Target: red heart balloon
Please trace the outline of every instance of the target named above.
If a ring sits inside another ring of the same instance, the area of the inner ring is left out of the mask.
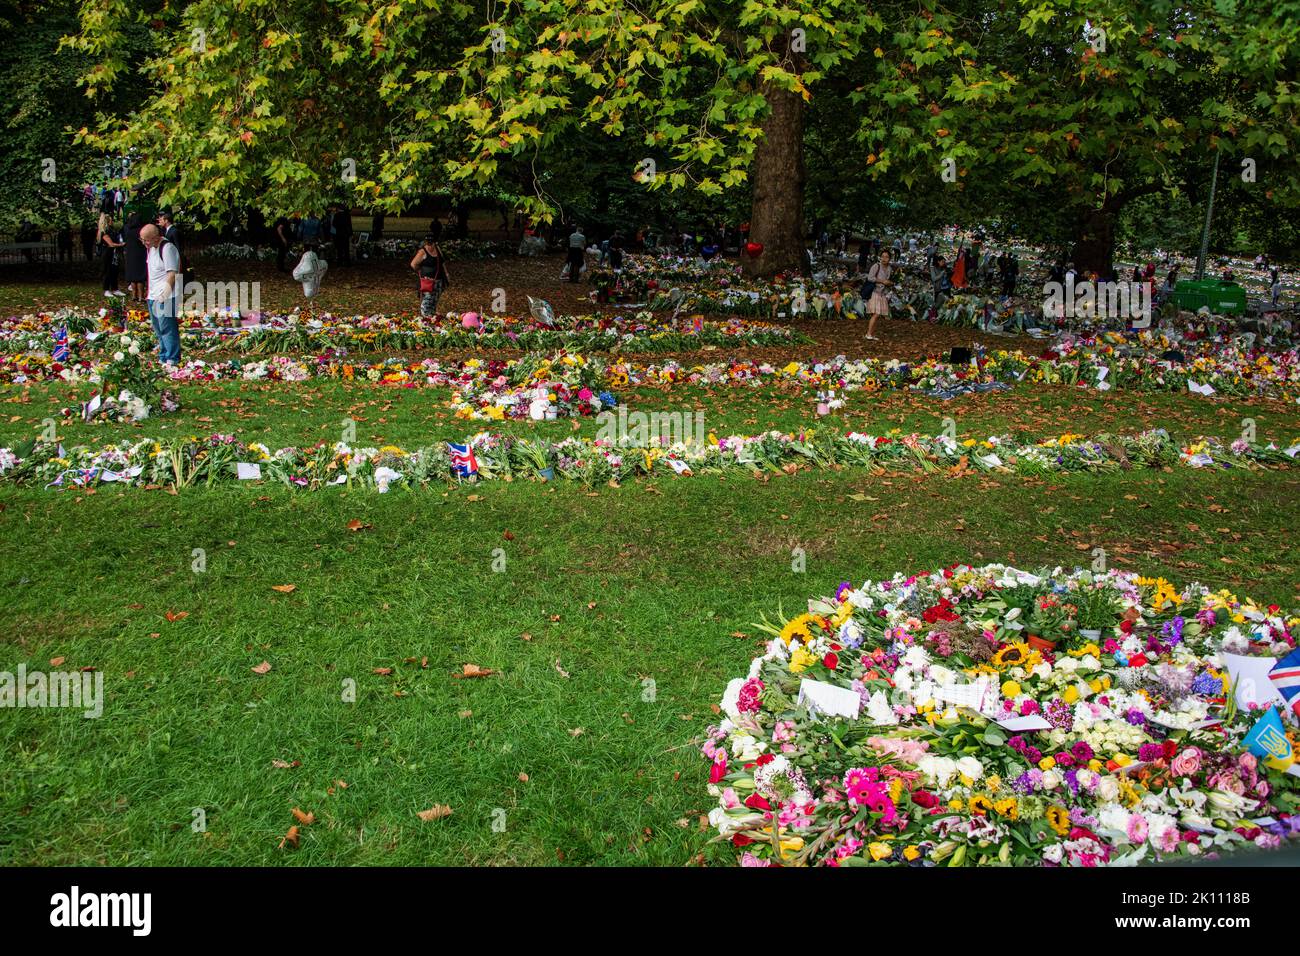
[[[746,253],[752,258],[756,258],[762,254],[764,247],[762,243],[756,242],[749,242],[746,246]]]

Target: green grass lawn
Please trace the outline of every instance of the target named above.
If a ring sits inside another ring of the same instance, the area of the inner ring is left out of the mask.
[[[961,561],[1003,560],[1022,566],[1074,564],[1103,546],[1114,565],[1237,589],[1263,600],[1294,603],[1299,551],[1290,526],[1300,479],[1284,473],[1111,475],[1032,484],[1017,480],[881,478],[847,472],[784,478],[661,481],[598,491],[525,483],[448,492],[302,493],[244,488],[183,493],[102,491],[80,497],[10,490],[1,493],[6,664],[45,670],[51,658],[104,673],[105,715],[92,721],[73,711],[0,710],[0,746],[7,768],[0,784],[0,862],[11,864],[685,863],[702,850],[703,766],[689,742],[714,718],[710,706],[758,648],[752,622],[851,580]],[[316,814],[297,851],[277,848],[295,807]],[[452,817],[425,823],[415,815],[440,803],[453,807]],[[466,662],[495,670],[490,678],[456,679]],[[207,812],[207,833],[191,831],[193,809]],[[356,681],[356,703],[342,701],[344,679]],[[193,572],[194,548],[206,551],[206,572]],[[791,569],[796,547],[806,551],[806,572]]]
[[[93,721],[72,710],[0,710],[0,864],[689,864],[707,850],[705,764],[694,748],[728,679],[741,674],[761,644],[754,623],[852,582],[959,562],[1001,561],[1023,567],[1087,564],[1101,547],[1112,565],[1296,606],[1300,564],[1295,518],[1300,469],[1218,472],[1179,468],[1033,480],[1001,475],[875,475],[859,469],[627,482],[619,488],[521,482],[389,492],[337,489],[297,493],[266,483],[208,489],[56,491],[0,485],[0,671],[94,668],[105,677],[105,713]],[[1032,438],[1165,427],[1177,437],[1236,436],[1251,417],[1261,442],[1293,443],[1300,435],[1297,407],[1274,402],[1024,387],[944,402],[909,393],[849,393],[843,413],[817,422],[808,390],[680,387],[623,391],[633,410],[705,410],[705,427],[719,434],[805,427],[936,432],[951,415],[962,438],[1009,432]],[[344,417],[357,421],[357,444],[416,446],[492,428],[557,438],[575,433],[574,422],[493,424],[452,418],[448,390],[315,382],[184,385],[180,413],[134,425],[57,424],[65,445],[223,432],[277,446],[337,440]],[[0,392],[0,447],[28,439],[63,406],[84,402],[90,387],[43,384]],[[315,815],[296,849],[279,847],[297,808]],[[493,670],[491,677],[457,678],[466,663]],[[427,823],[416,814],[442,804],[453,814]],[[597,423],[584,419],[575,432],[593,436]]]
[[[906,432],[939,433],[950,416],[961,439],[1011,433],[1034,440],[1061,434],[1135,433],[1150,428],[1165,428],[1178,439],[1207,434],[1232,440],[1242,432],[1244,419],[1253,419],[1258,440],[1288,446],[1300,437],[1300,410],[1279,401],[1205,398],[1179,394],[1122,392],[1104,395],[1065,387],[1018,387],[1010,391],[962,396],[946,402],[903,391],[844,393],[845,407],[832,416],[817,420],[815,390],[788,388],[680,385],[613,390],[633,411],[704,412],[704,426],[720,436],[776,429],[791,431],[810,426],[881,433],[896,428]],[[413,447],[465,436],[484,429],[559,439],[574,433],[593,438],[600,426],[595,418],[546,422],[493,422],[456,419],[449,406],[451,391],[444,388],[375,386],[324,380],[304,383],[226,382],[185,384],[179,390],[182,412],[133,424],[84,424],[77,418],[59,422],[61,408],[77,409],[93,390],[93,386],[41,383],[0,394],[0,447],[33,438],[52,417],[64,444],[98,444],[150,436],[229,434],[279,447],[338,441],[344,418],[355,421],[358,442]]]

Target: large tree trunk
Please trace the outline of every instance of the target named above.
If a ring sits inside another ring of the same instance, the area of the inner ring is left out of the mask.
[[[750,220],[749,242],[762,244],[764,250],[757,258],[751,258],[742,250],[745,273],[750,276],[769,277],[781,272],[805,273],[808,269],[803,230],[803,212],[805,181],[803,154],[804,102],[801,96],[766,84],[763,93],[771,109],[763,128],[763,137],[756,150],[753,177],[753,205]]]
[[[1075,239],[1070,255],[1071,259],[1082,276],[1094,272],[1101,277],[1108,277],[1112,268],[1115,242],[1115,231],[1118,209],[1108,200],[1101,208],[1091,208],[1084,210],[1080,217]]]

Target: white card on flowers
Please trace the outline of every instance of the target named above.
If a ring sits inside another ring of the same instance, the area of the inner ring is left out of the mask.
[[[1285,700],[1269,678],[1269,673],[1278,661],[1274,657],[1249,657],[1224,652],[1220,655],[1231,677],[1235,700],[1240,707],[1265,707],[1274,703],[1286,704]]]
[[[838,716],[856,720],[859,716],[861,707],[861,697],[851,689],[805,678],[801,680],[798,703],[811,711],[827,716]]]

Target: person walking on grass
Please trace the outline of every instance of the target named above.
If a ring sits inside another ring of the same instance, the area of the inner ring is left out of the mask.
[[[585,259],[586,239],[579,225],[575,224],[574,229],[568,238],[568,257],[569,279],[570,283],[580,282],[581,272],[585,265]]]
[[[871,286],[871,292],[867,304],[867,311],[870,317],[866,338],[871,341],[878,340],[874,334],[878,318],[889,316],[889,292],[892,285],[891,277],[891,255],[888,249],[881,252],[878,262],[872,265],[866,280]]]
[[[427,318],[436,316],[439,299],[443,291],[450,282],[446,266],[446,259],[439,246],[439,240],[442,228],[441,223],[434,221],[420,248],[410,262],[410,267],[417,273],[420,308],[420,315]]]
[[[147,305],[153,330],[158,340],[160,361],[166,367],[174,367],[179,364],[181,355],[177,308],[181,290],[177,287],[180,280],[181,268],[179,251],[175,245],[163,237],[161,230],[155,224],[148,224],[141,229],[140,237],[147,250],[147,268],[148,282]]]

